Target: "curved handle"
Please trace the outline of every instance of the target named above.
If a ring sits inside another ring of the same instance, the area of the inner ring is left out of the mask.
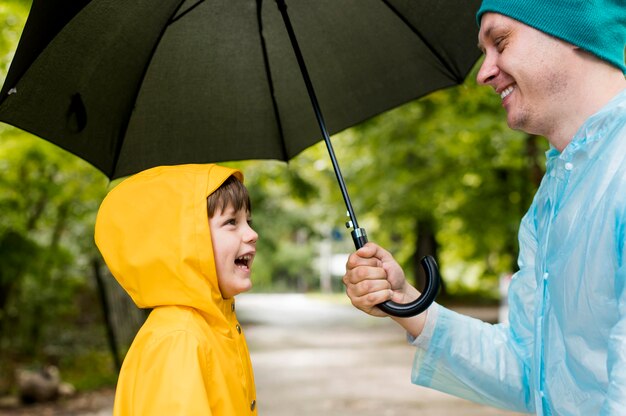
[[[412,302],[405,304],[401,304],[391,301],[387,301],[377,305],[377,307],[387,314],[399,317],[412,317],[426,310],[434,301],[438,293],[440,284],[440,276],[437,264],[432,256],[426,256],[421,259],[421,264],[425,272],[425,286],[418,298]],[[351,233],[356,249],[363,247],[368,241],[365,230],[362,228],[355,227]],[[349,222],[346,224],[349,228],[353,224]]]
[[[440,277],[437,265],[432,256],[426,256],[421,259],[421,264],[426,274],[426,281],[425,286],[420,296],[412,302],[405,304],[401,304],[391,301],[387,301],[377,305],[377,307],[386,313],[398,317],[409,317],[414,316],[426,310],[432,304],[436,297],[440,286]]]

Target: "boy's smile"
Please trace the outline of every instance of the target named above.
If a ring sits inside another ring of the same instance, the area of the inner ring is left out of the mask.
[[[246,210],[235,211],[230,205],[223,211],[217,210],[209,222],[213,247],[215,263],[219,287],[223,298],[227,299],[252,288],[251,273],[251,268],[256,252],[256,242],[259,235],[251,228],[249,214]]]

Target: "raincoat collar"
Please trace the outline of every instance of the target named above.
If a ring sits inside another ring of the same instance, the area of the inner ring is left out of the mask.
[[[546,153],[546,157],[549,169],[557,158],[565,162],[569,162],[581,151],[586,152],[591,159],[596,152],[592,151],[595,143],[602,137],[605,137],[607,126],[605,122],[606,118],[609,117],[620,108],[626,106],[626,88],[614,97],[602,108],[597,112],[588,118],[579,129],[571,141],[561,153],[551,145],[549,149]]]

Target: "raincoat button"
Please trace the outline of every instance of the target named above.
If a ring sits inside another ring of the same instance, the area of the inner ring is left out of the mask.
[[[548,271],[547,273],[546,271],[543,275],[543,279],[546,280],[548,279],[549,275]]]
[[[573,168],[573,164],[569,162],[565,163],[564,167],[567,171],[571,171]]]
[[[241,334],[241,329],[240,324],[239,326],[237,323],[236,328],[239,334]]]
[[[231,311],[235,312],[233,311],[235,311],[235,306],[234,301],[231,305]]]
[[[254,411],[256,406],[256,400],[253,400],[251,403],[250,407],[251,411]]]

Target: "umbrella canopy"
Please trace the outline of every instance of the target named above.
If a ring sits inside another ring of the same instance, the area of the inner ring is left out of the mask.
[[[277,159],[286,161],[322,138],[326,143],[349,215],[355,247],[359,248],[367,242],[365,230],[359,229],[329,136],[377,114],[441,88],[461,83],[480,55],[475,45],[478,29],[473,18],[481,0],[289,0],[289,14],[285,0],[133,0],[34,0],[26,26],[0,95],[0,120],[41,136],[89,162],[113,179],[161,165],[256,159]],[[412,316],[426,309],[435,298],[439,282],[437,267],[432,257],[421,260],[428,280],[421,297],[406,306],[389,302],[379,305],[385,312],[398,316]]]
[[[0,120],[50,141],[90,162],[112,179],[159,165],[257,159],[287,160],[321,139],[318,127],[290,41],[276,3],[271,0],[133,0],[34,0],[27,24],[0,95]],[[461,83],[479,56],[476,46],[477,30],[474,15],[480,0],[315,0],[289,0],[289,14],[331,135],[377,114],[441,88]]]

